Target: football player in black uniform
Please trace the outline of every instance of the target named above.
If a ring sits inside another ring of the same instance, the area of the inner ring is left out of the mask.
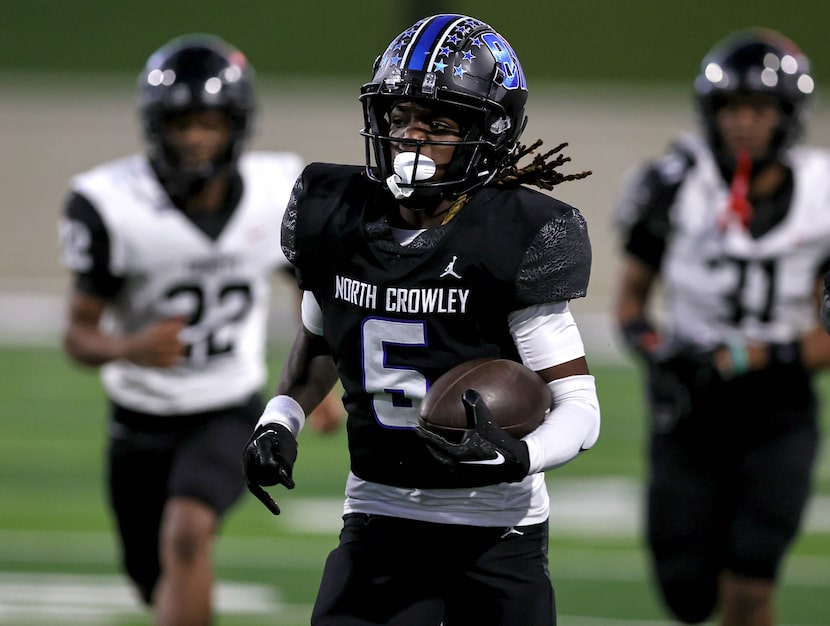
[[[566,160],[556,148],[520,169],[515,162],[531,150],[517,144],[525,123],[526,79],[512,47],[494,28],[470,16],[443,14],[422,19],[395,38],[374,64],[372,78],[361,90],[367,158],[365,167],[312,163],[299,178],[283,222],[282,244],[304,288],[303,329],[297,338],[278,385],[243,455],[250,488],[277,514],[279,509],[261,485],[294,486],[292,471],[304,416],[339,378],[343,383],[351,463],[340,543],[327,560],[312,617],[313,624],[488,625],[555,624],[554,594],[548,571],[547,543],[549,502],[543,472],[568,462],[597,441],[600,416],[594,381],[587,367],[583,343],[567,302],[586,294],[592,256],[585,222],[578,210],[521,184],[527,181],[549,190],[555,183],[588,174],[560,175],[555,168]],[[474,393],[465,404],[472,425],[462,442],[450,442],[418,429],[419,406],[430,384],[455,365],[481,357],[502,357],[524,363],[548,382],[553,404],[545,423],[522,440],[510,438],[490,420],[487,407]]]
[[[288,197],[304,163],[292,152],[242,152],[252,126],[254,99],[252,71],[243,53],[214,36],[194,35],[174,39],[150,56],[139,78],[139,103],[147,150],[97,166],[73,178],[61,227],[64,264],[74,273],[64,343],[69,356],[83,365],[99,367],[110,405],[108,468],[109,501],[118,525],[123,565],[145,602],[152,606],[156,624],[206,624],[210,622],[212,577],[211,550],[220,519],[245,490],[238,454],[262,410],[261,390],[266,380],[265,355],[266,325],[272,276],[291,267],[280,250],[278,229]]]
[[[734,32],[705,56],[694,86],[702,133],[682,135],[667,154],[633,175],[617,211],[624,249],[622,276],[616,302],[616,319],[626,343],[642,358],[647,373],[651,420],[647,540],[664,603],[678,619],[691,624],[705,620],[717,609],[723,626],[771,626],[774,622],[774,592],[782,560],[798,529],[809,493],[817,445],[817,401],[810,373],[830,364],[830,341],[818,322],[821,277],[830,265],[830,156],[827,151],[795,146],[813,87],[807,59],[793,42],[768,28]],[[651,322],[658,279],[665,307],[660,327]]]

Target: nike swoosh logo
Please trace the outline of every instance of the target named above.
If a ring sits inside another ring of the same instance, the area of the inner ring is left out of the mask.
[[[492,459],[477,460],[465,461],[460,462],[466,464],[479,465],[500,465],[505,463],[505,458],[502,453],[497,451],[496,453],[496,457]]]

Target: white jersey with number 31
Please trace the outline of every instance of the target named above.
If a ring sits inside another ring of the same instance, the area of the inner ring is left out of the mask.
[[[676,335],[689,342],[709,347],[733,341],[789,342],[813,328],[816,322],[815,288],[822,264],[830,257],[830,153],[810,148],[792,149],[788,156],[794,179],[794,191],[788,214],[782,222],[760,237],[754,237],[727,212],[729,190],[721,178],[708,151],[700,142],[687,137],[683,147],[696,156],[697,166],[691,169],[680,188],[670,215],[672,232],[665,255],[663,271],[669,320]]]

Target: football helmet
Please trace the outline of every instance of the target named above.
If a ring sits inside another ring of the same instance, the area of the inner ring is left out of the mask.
[[[514,149],[526,123],[525,108],[528,94],[525,76],[518,58],[507,40],[487,24],[473,17],[455,14],[441,14],[421,19],[398,35],[375,61],[371,80],[362,86],[360,97],[363,109],[367,176],[385,184],[402,202],[414,208],[434,206],[443,198],[453,198],[487,184],[498,174],[508,156]],[[449,142],[393,138],[389,136],[389,114],[394,102],[413,101],[432,106],[438,105],[461,124],[461,134],[450,163],[440,180],[429,180],[434,172],[434,163],[419,153],[426,144],[445,145]],[[390,151],[391,143],[411,143],[414,147],[406,163],[392,163]]]
[[[172,186],[182,193],[194,191],[207,180],[225,169],[233,167],[250,132],[254,113],[253,72],[244,54],[218,37],[206,34],[192,34],[176,38],[164,45],[149,57],[138,79],[138,100],[143,133],[151,160],[165,185]],[[170,115],[199,109],[221,109],[227,113],[232,123],[231,139],[227,150],[209,165],[194,171],[180,167],[177,154],[165,141],[164,122]]]
[[[703,59],[694,86],[697,107],[703,129],[714,152],[719,159],[733,160],[732,156],[723,154],[723,148],[715,117],[718,110],[732,94],[766,94],[774,97],[781,103],[782,121],[773,138],[768,159],[775,159],[798,139],[803,129],[806,107],[814,90],[814,81],[810,74],[809,60],[793,41],[772,29],[756,28],[736,32],[719,42]]]

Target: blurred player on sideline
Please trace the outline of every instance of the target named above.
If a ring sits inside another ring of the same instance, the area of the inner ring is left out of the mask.
[[[732,33],[704,57],[694,88],[702,133],[682,135],[667,154],[643,168],[630,180],[616,213],[624,247],[621,282],[616,299],[616,320],[627,345],[640,356],[647,372],[651,422],[647,536],[655,574],[665,603],[677,619],[690,623],[705,621],[716,609],[722,626],[770,626],[775,623],[774,594],[784,556],[798,532],[809,494],[819,438],[812,372],[830,365],[830,340],[818,320],[822,275],[830,266],[830,155],[827,151],[796,146],[814,87],[807,58],[791,40],[767,28]],[[660,280],[665,312],[656,325],[651,310]]]
[[[344,386],[351,462],[340,543],[327,560],[311,619],[315,626],[389,624],[427,626],[473,624],[480,626],[555,625],[554,593],[548,570],[548,497],[544,472],[566,463],[594,444],[600,432],[600,410],[579,330],[569,310],[569,300],[586,295],[592,254],[585,221],[578,210],[525,185],[544,189],[588,174],[563,175],[556,168],[567,161],[558,148],[535,155],[524,168],[516,163],[540,144],[520,146],[528,90],[522,67],[508,42],[490,26],[469,16],[446,14],[423,18],[395,38],[374,64],[371,80],[361,88],[367,163],[353,166],[319,163],[307,166],[297,184],[283,222],[282,246],[297,270],[303,290],[303,325],[276,389],[243,456],[251,488],[275,514],[280,511],[261,486],[279,484],[292,489],[298,434],[309,411],[339,378]],[[512,359],[538,372],[551,391],[552,408],[542,426],[519,441],[495,425],[481,396],[465,397],[471,427],[457,444],[418,428],[419,407],[430,384],[455,365],[484,356]]]
[[[120,534],[123,566],[160,625],[206,625],[211,623],[213,574],[210,551],[223,514],[237,501],[245,486],[239,456],[262,410],[261,389],[266,381],[266,326],[272,274],[288,265],[278,241],[282,215],[302,163],[296,153],[242,153],[252,128],[255,104],[252,70],[242,52],[212,35],[189,35],[172,40],[149,57],[138,83],[139,110],[148,151],[102,165],[73,178],[61,227],[63,263],[75,274],[63,344],[70,357],[83,365],[99,366],[110,405],[108,467],[109,499]],[[338,400],[330,395],[315,413],[321,430],[331,430],[339,420]]]

